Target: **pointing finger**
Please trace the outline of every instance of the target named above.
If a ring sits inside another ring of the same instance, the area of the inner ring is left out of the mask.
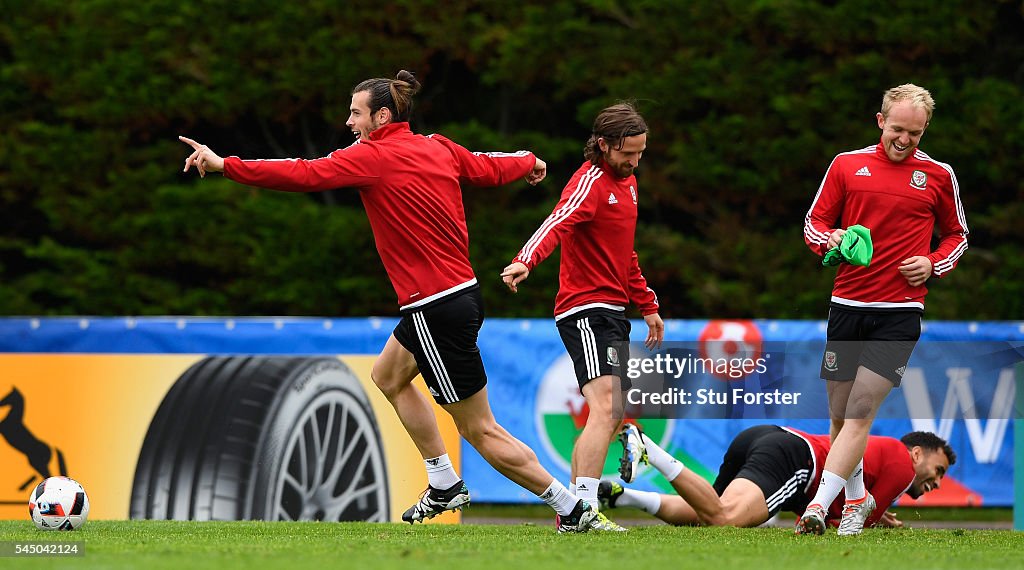
[[[197,150],[203,146],[194,140],[187,137],[182,136],[178,136],[179,140],[191,146]]]

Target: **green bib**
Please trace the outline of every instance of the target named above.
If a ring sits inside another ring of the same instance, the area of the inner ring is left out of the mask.
[[[851,225],[844,234],[839,245],[833,248],[826,253],[822,261],[822,266],[837,266],[843,261],[854,265],[869,266],[873,253],[873,247],[869,229],[859,225]]]

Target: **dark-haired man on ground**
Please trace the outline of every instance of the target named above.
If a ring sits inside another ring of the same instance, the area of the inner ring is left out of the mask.
[[[711,484],[662,449],[645,435],[640,436],[641,448],[623,451],[636,456],[647,456],[649,463],[667,479],[679,495],[668,495],[629,489],[611,481],[602,481],[598,498],[609,507],[634,506],[671,524],[750,527],[760,526],[782,510],[802,514],[816,491],[831,443],[828,435],[812,435],[788,427],[762,425],[746,429],[734,438],[727,451],[715,482]],[[885,510],[904,493],[915,498],[940,487],[941,480],[957,457],[947,442],[931,432],[911,432],[899,439],[880,436],[869,436],[864,459],[864,480],[872,502],[864,525],[901,526],[900,522]],[[828,526],[838,526],[842,518],[845,501],[842,494],[831,504],[825,519]]]

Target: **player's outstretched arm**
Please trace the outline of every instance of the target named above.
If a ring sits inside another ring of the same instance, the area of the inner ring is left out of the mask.
[[[224,160],[210,149],[194,140],[183,136],[178,136],[179,140],[192,147],[193,152],[185,161],[183,172],[187,172],[191,166],[195,166],[201,177],[205,177],[206,172],[222,172],[224,168]]]

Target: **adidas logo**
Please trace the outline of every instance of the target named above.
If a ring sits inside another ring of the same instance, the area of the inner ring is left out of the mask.
[[[582,484],[582,483],[577,486],[577,491],[584,491],[588,490],[588,489],[585,484]]]
[[[439,393],[432,387],[428,387],[430,394],[436,398],[437,397],[439,397]]]
[[[903,366],[895,370],[896,374],[902,378],[905,372],[907,366]]]
[[[618,203],[618,201],[614,194],[609,193],[608,203],[609,205],[613,205]]]
[[[432,466],[436,467],[439,463],[439,458],[435,458],[431,459],[427,459],[426,462],[427,463]]]
[[[867,166],[864,166],[858,170],[855,174],[857,176],[866,176],[870,177],[872,175],[871,174]]]

